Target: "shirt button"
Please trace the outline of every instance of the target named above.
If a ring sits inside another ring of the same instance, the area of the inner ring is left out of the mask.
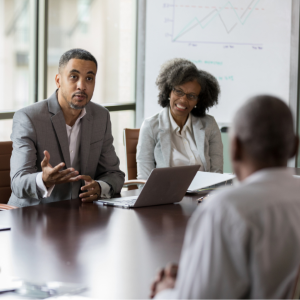
[[[72,153],[73,153],[73,150],[69,151]]]

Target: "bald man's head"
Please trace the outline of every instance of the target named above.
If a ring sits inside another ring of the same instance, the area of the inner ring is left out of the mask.
[[[252,98],[238,110],[234,119],[233,126],[233,133],[241,143],[247,154],[255,162],[274,166],[278,166],[293,156],[295,152],[297,141],[294,131],[292,113],[286,104],[278,98],[271,96],[264,95]]]

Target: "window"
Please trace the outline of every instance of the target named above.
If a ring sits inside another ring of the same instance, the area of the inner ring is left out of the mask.
[[[34,97],[31,97],[32,93],[31,87],[32,83],[32,78],[30,75],[30,71],[33,66],[33,62],[32,34],[33,24],[30,20],[32,9],[30,1],[26,0],[0,0],[0,89],[2,92],[0,99],[0,112],[14,111],[30,104],[34,102]],[[11,132],[11,122],[7,121],[0,121],[0,140],[7,140]]]
[[[56,88],[54,82],[54,78],[57,71],[59,58],[66,51],[73,48],[82,48],[92,53],[98,61],[98,68],[94,95],[92,101],[100,104],[111,103],[127,103],[134,102],[135,74],[135,1],[131,0],[50,0],[49,5],[48,46],[48,66],[47,95],[50,96]]]
[[[29,0],[0,0],[0,75],[0,90],[5,92],[5,98],[3,94],[0,100],[1,106],[1,111],[5,111],[16,110],[34,102],[29,96],[29,69],[30,49],[30,24],[29,20],[30,16]]]
[[[95,90],[92,101],[107,107],[111,112],[112,129],[114,138],[114,144],[121,163],[121,169],[125,172],[125,155],[123,143],[123,128],[134,127],[135,111],[135,60],[136,38],[136,0],[0,0],[0,83],[1,91],[5,91],[5,97],[0,98],[0,140],[8,140],[11,133],[12,119],[14,111],[50,96],[56,89],[54,78],[57,73],[59,58],[66,51],[73,48],[82,48],[91,52],[98,61],[98,67]],[[40,71],[45,78],[41,79]],[[42,50],[41,44],[45,46]]]

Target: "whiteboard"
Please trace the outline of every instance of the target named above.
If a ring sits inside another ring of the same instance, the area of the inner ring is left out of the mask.
[[[145,54],[144,100],[144,118],[149,117],[160,111],[161,107],[157,104],[158,92],[155,82],[161,66],[166,61],[176,57],[188,59],[195,63],[198,68],[208,71],[216,77],[221,87],[221,93],[218,106],[210,109],[208,113],[214,116],[219,124],[230,124],[236,111],[249,97],[259,94],[270,94],[278,96],[288,103],[290,94],[292,11],[292,0],[168,0],[148,0],[146,5]]]

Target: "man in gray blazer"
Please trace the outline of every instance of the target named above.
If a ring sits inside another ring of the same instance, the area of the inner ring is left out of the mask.
[[[90,102],[94,91],[97,68],[97,60],[88,52],[81,49],[72,49],[63,54],[59,62],[59,72],[55,78],[56,85],[58,89],[47,99],[17,111],[14,116],[12,133],[11,138],[13,142],[13,150],[11,158],[11,182],[12,194],[8,204],[21,207],[70,199],[80,198],[85,202],[93,201],[101,197],[109,198],[120,191],[124,182],[124,174],[119,168],[119,160],[114,150],[109,112],[100,105]]]

